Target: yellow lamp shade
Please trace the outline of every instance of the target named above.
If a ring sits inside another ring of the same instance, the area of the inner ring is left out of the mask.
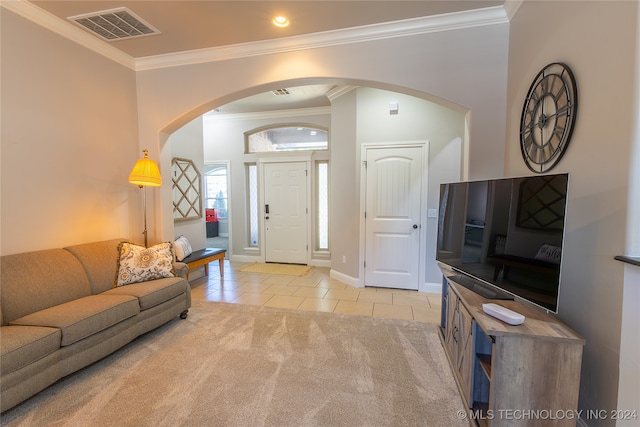
[[[135,165],[129,176],[129,182],[141,186],[162,186],[162,180],[157,163],[148,158],[148,150],[143,150],[144,157],[138,160]]]

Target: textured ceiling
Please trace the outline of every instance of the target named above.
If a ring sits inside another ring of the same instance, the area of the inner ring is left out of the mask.
[[[157,29],[162,34],[109,42],[96,38],[134,58],[143,58],[209,48],[223,49],[227,46],[288,37],[327,32],[384,23],[504,5],[504,1],[479,0],[461,1],[456,0],[366,1],[318,1],[310,0],[288,1],[223,1],[209,0],[189,1],[151,0],[137,1],[95,0],[83,1],[31,0],[30,3],[68,22],[68,17],[123,7],[127,8]],[[287,89],[292,93],[285,96],[277,96],[270,92],[240,100],[220,107],[218,112],[223,114],[329,106],[330,102],[324,94],[334,87],[330,85],[315,85]],[[271,21],[277,15],[286,15],[292,23],[282,30],[274,26]]]
[[[504,1],[473,0],[469,1],[448,0],[444,1],[426,0],[400,1],[315,1],[311,0],[291,1],[160,1],[102,1],[98,0],[82,1],[31,0],[31,3],[63,19],[73,16],[121,7],[127,7],[160,31],[160,35],[110,42],[106,42],[135,58],[243,43],[363,26],[374,24],[502,5]],[[286,28],[280,29],[271,24],[273,17],[280,14],[288,16],[292,24]]]

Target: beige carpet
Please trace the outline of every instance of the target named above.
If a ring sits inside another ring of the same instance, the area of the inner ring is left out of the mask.
[[[241,268],[239,271],[246,272],[250,272],[272,274],[303,276],[309,272],[313,267],[302,265],[267,263],[255,263]]]
[[[456,426],[468,425],[455,416],[463,407],[434,324],[327,313],[307,312],[201,301],[195,301],[186,320],[176,320],[138,339],[116,353],[85,369],[64,379],[15,408],[1,415],[2,425],[11,426],[304,426]]]

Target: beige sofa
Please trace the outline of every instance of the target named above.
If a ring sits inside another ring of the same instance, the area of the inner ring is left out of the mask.
[[[191,304],[190,288],[186,279],[187,267],[181,263],[173,264],[179,276],[159,279],[113,288],[118,262],[118,245],[123,239],[105,241],[1,257],[0,308],[0,412],[4,412],[44,389],[58,380],[108,355],[143,334],[179,316],[184,318]]]

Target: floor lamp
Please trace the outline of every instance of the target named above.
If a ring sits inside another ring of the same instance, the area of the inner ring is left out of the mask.
[[[132,170],[129,176],[129,182],[139,186],[143,193],[144,228],[143,234],[145,248],[148,247],[147,236],[147,221],[146,198],[146,186],[161,186],[162,180],[157,164],[152,160],[148,158],[148,150],[143,150],[144,157],[138,160]]]

